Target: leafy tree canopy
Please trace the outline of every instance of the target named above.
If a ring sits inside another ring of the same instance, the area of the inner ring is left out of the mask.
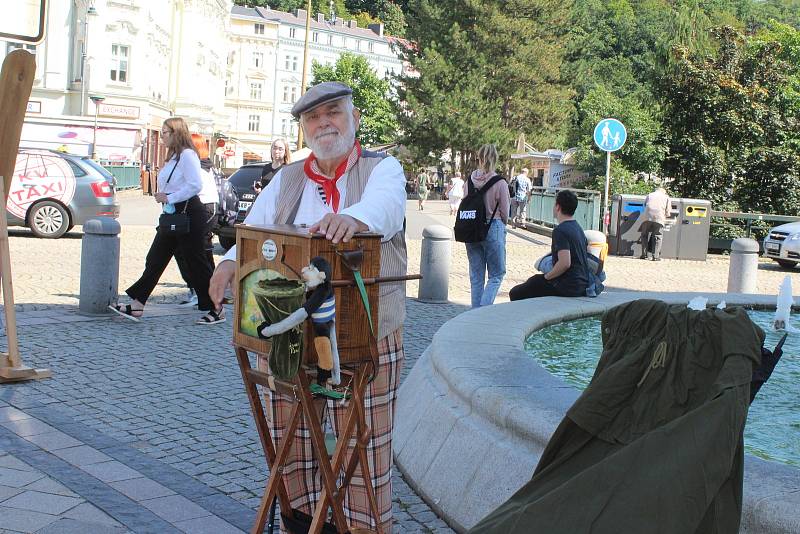
[[[365,57],[351,53],[346,53],[341,55],[335,65],[330,66],[314,62],[312,66],[312,85],[328,81],[338,81],[348,84],[353,90],[354,105],[361,111],[361,118],[358,137],[364,147],[395,142],[398,125],[395,109],[391,101],[391,88],[389,82],[379,78]]]

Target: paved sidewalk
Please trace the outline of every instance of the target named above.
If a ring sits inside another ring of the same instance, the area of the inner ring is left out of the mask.
[[[149,532],[233,532],[250,527],[268,475],[231,346],[231,323],[206,328],[194,325],[196,312],[164,304],[151,307],[139,325],[120,318],[85,319],[67,306],[21,313],[20,342],[25,364],[53,369],[53,379],[0,386],[0,450],[60,483],[75,495],[75,506],[86,501],[116,520],[118,531]],[[406,363],[402,375],[403,380],[441,324],[466,308],[459,305],[427,305],[408,299],[409,311],[405,331]],[[395,472],[393,483],[396,533],[451,532]],[[21,532],[33,532],[49,519],[51,528],[72,526],[70,512],[55,505],[37,511],[45,516],[30,517],[31,510],[19,509],[13,513]],[[0,508],[16,506],[0,490]]]
[[[80,232],[59,240],[37,240],[24,231],[12,231],[11,248],[22,357],[27,365],[52,368],[53,379],[0,386],[0,532],[234,532],[249,529],[268,475],[231,346],[231,322],[211,327],[195,326],[198,311],[176,308],[175,303],[184,297],[183,283],[174,264],[167,269],[139,325],[118,317],[84,317],[77,313],[80,272]],[[656,264],[627,258],[610,258],[607,264],[609,290],[724,291],[727,280],[728,257],[712,255],[707,262],[664,261]],[[403,380],[442,323],[466,309],[470,294],[464,245],[453,242],[449,305],[428,305],[409,298],[404,334],[406,353]],[[451,532],[395,472],[393,481],[396,533]],[[549,238],[520,232],[509,237],[507,271],[497,302],[507,300],[507,289],[531,276],[533,261],[549,250]],[[120,291],[139,277],[154,229],[149,226],[124,226],[121,238]],[[445,203],[428,202],[422,214],[409,202],[409,272],[418,272],[421,228],[433,223],[452,225]],[[759,292],[774,294],[785,273],[769,262],[759,265]],[[408,297],[417,295],[417,283],[408,283]],[[78,522],[98,525],[88,529]]]

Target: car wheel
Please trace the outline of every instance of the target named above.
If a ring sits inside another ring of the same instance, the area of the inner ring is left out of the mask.
[[[798,262],[796,261],[782,260],[775,260],[781,267],[785,268],[790,269],[794,268],[797,264]]]
[[[218,235],[218,239],[220,244],[226,252],[236,244],[235,238],[222,236],[223,235]]]
[[[38,237],[45,238],[58,238],[65,234],[70,226],[70,218],[65,208],[56,202],[50,201],[43,201],[33,206],[28,216],[28,225],[33,233]]]

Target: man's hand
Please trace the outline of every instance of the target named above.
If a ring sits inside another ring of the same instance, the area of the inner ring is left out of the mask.
[[[326,238],[334,244],[341,242],[348,242],[355,233],[369,231],[368,226],[362,222],[348,215],[338,214],[326,214],[320,221],[311,226],[309,233],[324,233]]]
[[[209,287],[209,296],[217,310],[221,308],[226,288],[230,285],[234,277],[236,269],[236,265],[234,261],[227,260],[220,263],[215,270],[210,280]]]
[[[161,192],[157,192],[154,196],[154,198],[157,202],[165,204],[168,203],[168,198],[166,193]]]

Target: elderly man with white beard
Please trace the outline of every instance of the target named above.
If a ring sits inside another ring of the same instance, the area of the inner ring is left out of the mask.
[[[406,249],[404,229],[406,196],[404,171],[395,157],[363,151],[355,136],[360,118],[359,110],[354,108],[351,87],[337,82],[325,82],[310,88],[292,108],[292,115],[299,120],[312,154],[306,160],[283,166],[258,197],[244,224],[306,224],[312,233],[321,233],[333,243],[346,242],[357,232],[370,231],[382,234],[380,276],[400,276],[406,274]],[[404,358],[402,328],[405,315],[405,283],[381,284],[378,335],[379,367],[376,377],[369,385],[365,402],[367,422],[373,430],[368,450],[373,486],[376,493],[383,532],[390,533],[392,520],[391,481],[392,455],[392,435],[395,399]],[[309,514],[319,497],[321,486],[308,432],[303,422],[295,434],[291,452],[283,474],[293,508]],[[344,501],[345,513],[351,527],[374,529],[363,479],[357,474],[353,479]],[[279,440],[285,432],[293,401],[268,390],[268,422],[274,440]],[[235,271],[236,247],[232,247],[218,266],[211,280],[209,294],[218,307],[221,303],[226,287],[232,282]],[[327,408],[331,414],[334,433],[344,424],[344,408],[329,400]]]

